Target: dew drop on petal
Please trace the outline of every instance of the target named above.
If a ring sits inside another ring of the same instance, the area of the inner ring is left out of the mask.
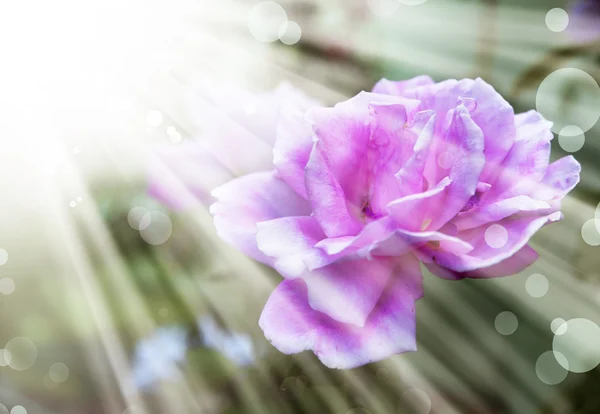
[[[438,166],[443,169],[450,169],[452,166],[453,161],[453,157],[451,153],[447,151],[443,151],[445,152],[440,153],[437,158]]]
[[[549,284],[548,280],[544,275],[535,273],[531,275],[527,278],[526,285],[526,289],[529,295],[535,298],[539,298],[545,296],[549,289]]]
[[[484,236],[486,242],[490,247],[495,248],[501,248],[505,246],[508,241],[508,233],[506,229],[501,225],[497,224],[493,224],[486,229]]]
[[[495,321],[495,327],[498,332],[503,335],[511,335],[517,330],[518,326],[518,319],[515,314],[509,311],[503,311],[496,316]]]
[[[564,381],[568,374],[568,369],[564,368],[563,364],[569,364],[563,354],[551,351],[546,351],[538,357],[535,366],[536,375],[542,382],[548,385],[556,385]]]
[[[564,31],[567,27],[569,23],[569,18],[568,14],[564,9],[558,8],[553,8],[547,12],[545,19],[546,24],[549,29],[554,32],[560,32]]]

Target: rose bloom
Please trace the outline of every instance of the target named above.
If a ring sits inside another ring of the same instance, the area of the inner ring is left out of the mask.
[[[206,201],[209,184],[198,176],[217,171],[220,182],[239,176],[212,191],[215,202],[210,209],[219,235],[247,255],[277,270],[284,278],[268,299],[259,321],[267,339],[286,355],[311,349],[328,368],[350,368],[416,349],[415,302],[423,296],[421,263],[438,276],[449,279],[498,277],[519,272],[536,260],[538,254],[526,244],[532,235],[544,225],[561,219],[560,200],[578,183],[580,166],[570,155],[549,165],[551,124],[535,111],[515,115],[511,106],[488,84],[481,79],[449,80],[437,84],[427,75],[400,82],[381,80],[371,92],[364,92],[331,108],[322,107],[287,84],[270,94],[232,100],[226,93],[214,101],[222,117],[212,119],[204,147],[192,143],[162,158],[175,171],[152,181],[151,193],[176,207],[185,207],[199,199]]]

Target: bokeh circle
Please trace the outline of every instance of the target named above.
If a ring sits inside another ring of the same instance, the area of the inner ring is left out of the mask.
[[[263,1],[253,6],[249,13],[247,22],[249,31],[255,39],[266,43],[276,41],[279,37],[279,29],[287,20],[287,14],[284,8],[276,2],[272,1]]]
[[[538,88],[536,99],[536,108],[545,118],[553,122],[552,131],[558,134],[567,126],[577,126],[584,133],[593,127],[600,117],[600,87],[593,77],[581,70],[573,68],[563,68],[555,71],[545,78]]]
[[[291,21],[285,21],[281,26],[278,33],[280,41],[287,45],[293,45],[297,43],[300,39],[302,35],[302,30],[298,23]]]
[[[583,131],[578,127],[574,125],[568,125],[562,129],[559,133],[558,140],[560,146],[564,151],[572,153],[580,150],[584,146],[585,142],[585,135]]]
[[[518,326],[518,319],[515,314],[509,311],[503,311],[496,316],[495,323],[495,327],[498,332],[503,335],[511,335],[517,330]]]
[[[170,218],[165,214],[159,211],[152,211],[145,214],[141,219],[139,224],[140,234],[143,240],[152,245],[160,245],[166,242],[170,237],[172,233],[172,224]]]
[[[575,373],[582,373],[587,372],[597,367],[600,363],[600,327],[590,320],[582,318],[569,319],[566,323],[566,331],[560,335],[555,335],[553,341],[552,347],[554,352],[562,354],[565,358],[566,364],[557,358],[558,362],[566,369]]]
[[[588,245],[593,246],[600,246],[600,218],[593,218],[586,221],[583,225],[581,230],[581,234],[583,239]]]
[[[540,355],[537,360],[535,366],[536,374],[541,381],[548,385],[556,385],[562,382],[568,376],[568,362],[564,355],[557,352],[547,351]],[[564,368],[566,364],[567,368]]]
[[[544,275],[536,273],[529,276],[526,281],[526,289],[529,295],[535,298],[539,298],[545,296],[549,289],[549,284],[548,280]]]
[[[25,371],[33,366],[37,358],[37,348],[32,340],[26,337],[17,337],[10,340],[6,345],[4,350],[10,352],[10,361],[8,361],[8,365],[13,369],[19,371]]]
[[[545,19],[546,24],[549,29],[554,32],[560,32],[564,31],[567,27],[569,23],[569,16],[567,12],[563,9],[559,8],[553,8],[547,12]]]

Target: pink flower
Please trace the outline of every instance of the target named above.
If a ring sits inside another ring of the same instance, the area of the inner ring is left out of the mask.
[[[545,224],[561,219],[560,200],[578,183],[580,166],[571,156],[549,164],[551,124],[534,111],[515,116],[512,107],[489,85],[480,79],[436,83],[426,75],[403,82],[380,81],[370,93],[364,92],[331,108],[320,107],[289,87],[280,88],[275,94],[277,105],[270,105],[274,97],[263,97],[273,116],[258,134],[261,144],[239,140],[226,156],[235,165],[233,157],[255,162],[261,170],[237,178],[212,191],[217,201],[210,207],[219,235],[249,256],[276,269],[285,278],[270,297],[258,322],[266,336],[279,351],[289,354],[311,349],[327,367],[350,368],[416,349],[415,302],[423,296],[420,262],[443,278],[492,277],[514,274],[524,269],[538,257],[527,244],[531,236]],[[217,135],[225,148],[226,138],[236,135]],[[272,143],[272,157],[262,151]]]

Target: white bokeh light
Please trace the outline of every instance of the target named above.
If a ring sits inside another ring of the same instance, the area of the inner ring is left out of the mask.
[[[7,296],[12,294],[15,290],[15,284],[14,280],[8,277],[0,279],[0,295],[3,295]]]
[[[291,21],[287,21],[282,24],[279,30],[279,38],[281,42],[287,45],[293,45],[297,43],[300,39],[302,35],[302,30],[298,23]]]
[[[572,153],[580,150],[584,146],[585,142],[585,135],[583,131],[579,127],[572,125],[568,125],[561,130],[559,134],[558,141],[560,146],[564,151]]]
[[[568,14],[564,9],[558,8],[553,8],[547,12],[545,19],[546,24],[549,29],[554,32],[560,32],[564,31],[567,27],[569,23],[569,18]]]
[[[518,319],[515,314],[509,311],[503,311],[496,316],[495,321],[495,327],[498,332],[503,335],[511,335],[517,330],[518,326]]]
[[[537,90],[536,99],[536,109],[547,119],[553,122],[552,131],[558,134],[567,126],[577,126],[584,134],[595,125],[600,117],[600,87],[593,77],[581,70],[573,68],[563,68],[555,71],[546,77]]]
[[[16,406],[15,406],[11,409],[10,414],[27,414],[27,411],[24,406],[18,405]]]
[[[24,371],[32,367],[37,359],[37,348],[32,340],[26,337],[15,337],[6,344],[5,348],[10,354],[10,361],[8,361],[8,365],[13,369],[19,371]]]
[[[600,219],[596,218],[593,218],[586,221],[583,225],[581,230],[581,234],[583,239],[588,245],[593,246],[600,246]]]
[[[272,42],[279,39],[279,29],[287,20],[287,14],[284,8],[279,4],[273,1],[264,1],[254,5],[248,15],[248,29],[254,38],[262,42]]]
[[[558,358],[558,362],[566,369],[572,372],[579,373],[584,373],[596,368],[600,363],[600,327],[592,321],[583,318],[569,319],[565,324],[561,325],[560,330],[566,325],[566,331],[559,335],[554,336],[552,347],[554,352],[562,354],[565,358],[566,363]]]
[[[11,355],[10,352],[5,349],[0,349],[0,367],[4,367],[9,365],[11,359]]]
[[[172,224],[170,218],[164,213],[157,211],[152,211],[145,214],[141,219],[139,224],[140,234],[143,240],[152,245],[160,245],[165,243],[170,238],[172,231]]]
[[[529,295],[535,298],[539,298],[545,296],[549,289],[549,284],[548,280],[544,275],[540,274],[532,274],[527,278],[526,283],[526,289]]]
[[[66,364],[58,362],[53,364],[52,365],[49,370],[48,375],[51,380],[57,383],[61,383],[67,380],[69,376],[70,371]]]
[[[6,264],[8,260],[8,254],[6,250],[0,248],[0,266]]]
[[[129,210],[127,218],[129,226],[136,230],[141,230],[140,225],[141,220],[144,215],[148,213],[147,208],[137,206],[132,208]]]
[[[564,381],[568,374],[568,370],[563,366],[568,364],[567,360],[564,355],[556,352],[546,351],[538,357],[535,366],[536,375],[541,381],[548,385],[556,385]]]
[[[501,248],[505,246],[508,241],[508,233],[506,229],[501,225],[497,224],[493,224],[486,229],[484,236],[486,242],[490,247],[495,248]]]
[[[550,327],[552,332],[556,335],[560,335],[564,334],[567,330],[568,325],[567,325],[565,320],[561,318],[555,318],[551,323]]]

